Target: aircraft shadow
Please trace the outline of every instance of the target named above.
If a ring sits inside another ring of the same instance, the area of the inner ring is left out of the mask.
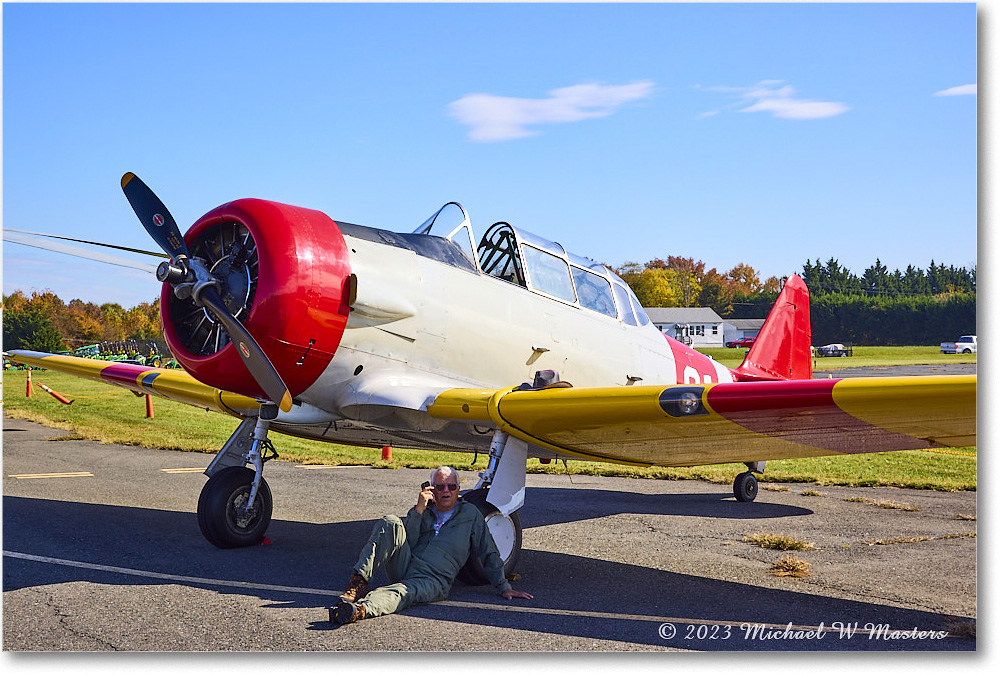
[[[526,490],[525,504],[520,513],[524,528],[538,527],[626,513],[736,519],[763,519],[810,515],[814,512],[805,508],[781,504],[772,504],[765,501],[737,502],[731,490],[715,493],[702,493],[646,494],[616,490],[586,489],[586,499],[579,499],[580,488],[532,487]]]
[[[822,651],[975,650],[975,639],[885,639],[879,635],[872,639],[866,634],[842,635],[831,627],[835,621],[861,630],[868,624],[891,626],[893,630],[946,631],[949,625],[941,614],[870,602],[862,602],[804,592],[776,589],[546,551],[523,550],[519,567],[527,571],[517,586],[534,594],[534,600],[505,602],[488,587],[473,588],[456,585],[448,599],[452,601],[497,604],[495,612],[477,607],[426,605],[411,607],[406,613],[432,619],[661,647],[714,651]],[[789,623],[798,628],[824,626],[823,637],[797,637],[783,633]],[[675,632],[668,638],[661,634],[661,624],[670,622]],[[511,611],[511,606],[531,608],[529,612]]]
[[[455,586],[448,603],[410,607],[405,614],[431,619],[629,643],[634,645],[720,651],[787,650],[974,650],[974,639],[876,641],[857,635],[847,642],[833,634],[821,639],[747,639],[739,627],[740,623],[813,626],[835,622],[887,624],[899,629],[944,630],[943,617],[936,613],[787,590],[779,590],[561,553],[524,549],[519,567],[526,572],[517,586],[536,595],[531,602],[507,603],[488,587]],[[4,496],[3,501],[3,549],[7,551],[205,580],[166,579],[4,557],[3,592],[51,584],[81,581],[121,586],[183,583],[224,593],[258,597],[274,607],[315,608],[319,617],[333,597],[318,593],[223,586],[210,580],[325,590],[341,590],[359,549],[370,532],[372,520],[320,524],[274,520],[268,532],[272,545],[230,550],[217,549],[202,539],[194,513]],[[660,623],[673,620],[678,634],[668,640],[660,635]],[[318,620],[305,628],[312,630],[333,630],[329,622]],[[512,604],[529,611],[509,611]]]

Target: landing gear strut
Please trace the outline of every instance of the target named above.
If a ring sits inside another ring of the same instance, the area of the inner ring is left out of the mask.
[[[270,422],[277,417],[278,407],[269,403],[261,405],[259,417],[245,419],[223,447],[206,471],[210,478],[203,488],[198,503],[198,521],[201,532],[209,542],[220,548],[233,548],[259,544],[272,518],[272,498],[270,490],[262,475],[264,461],[278,456],[267,437]]]

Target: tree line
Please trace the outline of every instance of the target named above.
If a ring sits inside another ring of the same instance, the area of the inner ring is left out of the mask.
[[[878,259],[859,276],[832,258],[825,262],[807,260],[800,273],[810,291],[813,345],[836,342],[872,345],[922,345],[933,344],[976,332],[976,269],[942,265],[932,261],[925,270],[910,264],[905,271],[890,271]],[[631,262],[613,270],[627,282],[645,307],[711,307],[722,318],[765,318],[772,307],[780,289],[780,280],[774,277],[763,280],[751,266],[742,263],[725,272],[708,268],[702,261],[672,256],[665,260],[657,258],[643,264]]]
[[[127,309],[116,303],[94,304],[75,299],[67,303],[51,292],[33,293],[29,297],[19,290],[3,297],[3,349],[30,349],[49,352],[70,350],[91,344],[137,341],[154,341],[165,350],[160,321],[160,299]]]
[[[976,269],[957,268],[953,265],[947,267],[943,264],[938,265],[932,260],[926,270],[909,265],[905,271],[895,270],[891,274],[878,258],[860,277],[840,265],[836,259],[831,258],[825,263],[805,261],[801,275],[813,297],[829,292],[851,295],[882,296],[928,296],[949,293],[976,293]]]
[[[750,297],[767,294],[775,298],[780,288],[780,280],[776,277],[770,277],[762,281],[758,272],[749,265],[742,263],[725,272],[720,272],[715,268],[707,269],[704,262],[677,256],[670,256],[665,260],[657,258],[643,264],[628,262],[617,268],[608,266],[629,285],[644,307],[710,307],[725,319],[734,312],[734,303],[739,303]]]
[[[705,262],[669,255],[666,260],[657,258],[643,264],[628,262],[619,267],[607,266],[628,283],[644,307],[710,307],[725,319],[738,312],[737,307],[772,302],[780,290],[781,280],[773,276],[763,280],[753,267],[742,262],[724,273],[714,268],[706,270]],[[909,265],[905,271],[895,270],[891,274],[878,258],[860,277],[832,258],[825,262],[806,260],[800,273],[813,298],[828,294],[875,297],[934,296],[976,293],[976,269],[935,264],[933,259],[926,270]]]

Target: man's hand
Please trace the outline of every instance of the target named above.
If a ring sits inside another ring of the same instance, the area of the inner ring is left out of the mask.
[[[433,504],[433,488],[430,485],[419,493],[415,507],[416,511],[421,514],[423,513],[428,505]]]
[[[533,599],[532,595],[528,593],[515,590],[511,589],[503,592],[502,595],[505,599],[510,600],[514,598]]]

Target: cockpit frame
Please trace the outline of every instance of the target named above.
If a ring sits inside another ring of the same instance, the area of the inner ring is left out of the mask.
[[[490,226],[477,246],[473,247],[475,241],[470,217],[462,205],[456,202],[447,202],[410,235],[434,236],[429,233],[449,206],[456,206],[462,216],[459,223],[444,238],[459,248],[478,273],[496,278],[559,302],[580,307],[633,326],[646,326],[650,320],[632,291],[624,281],[607,267],[593,260],[570,253],[561,244],[543,238],[503,221],[497,222]]]

